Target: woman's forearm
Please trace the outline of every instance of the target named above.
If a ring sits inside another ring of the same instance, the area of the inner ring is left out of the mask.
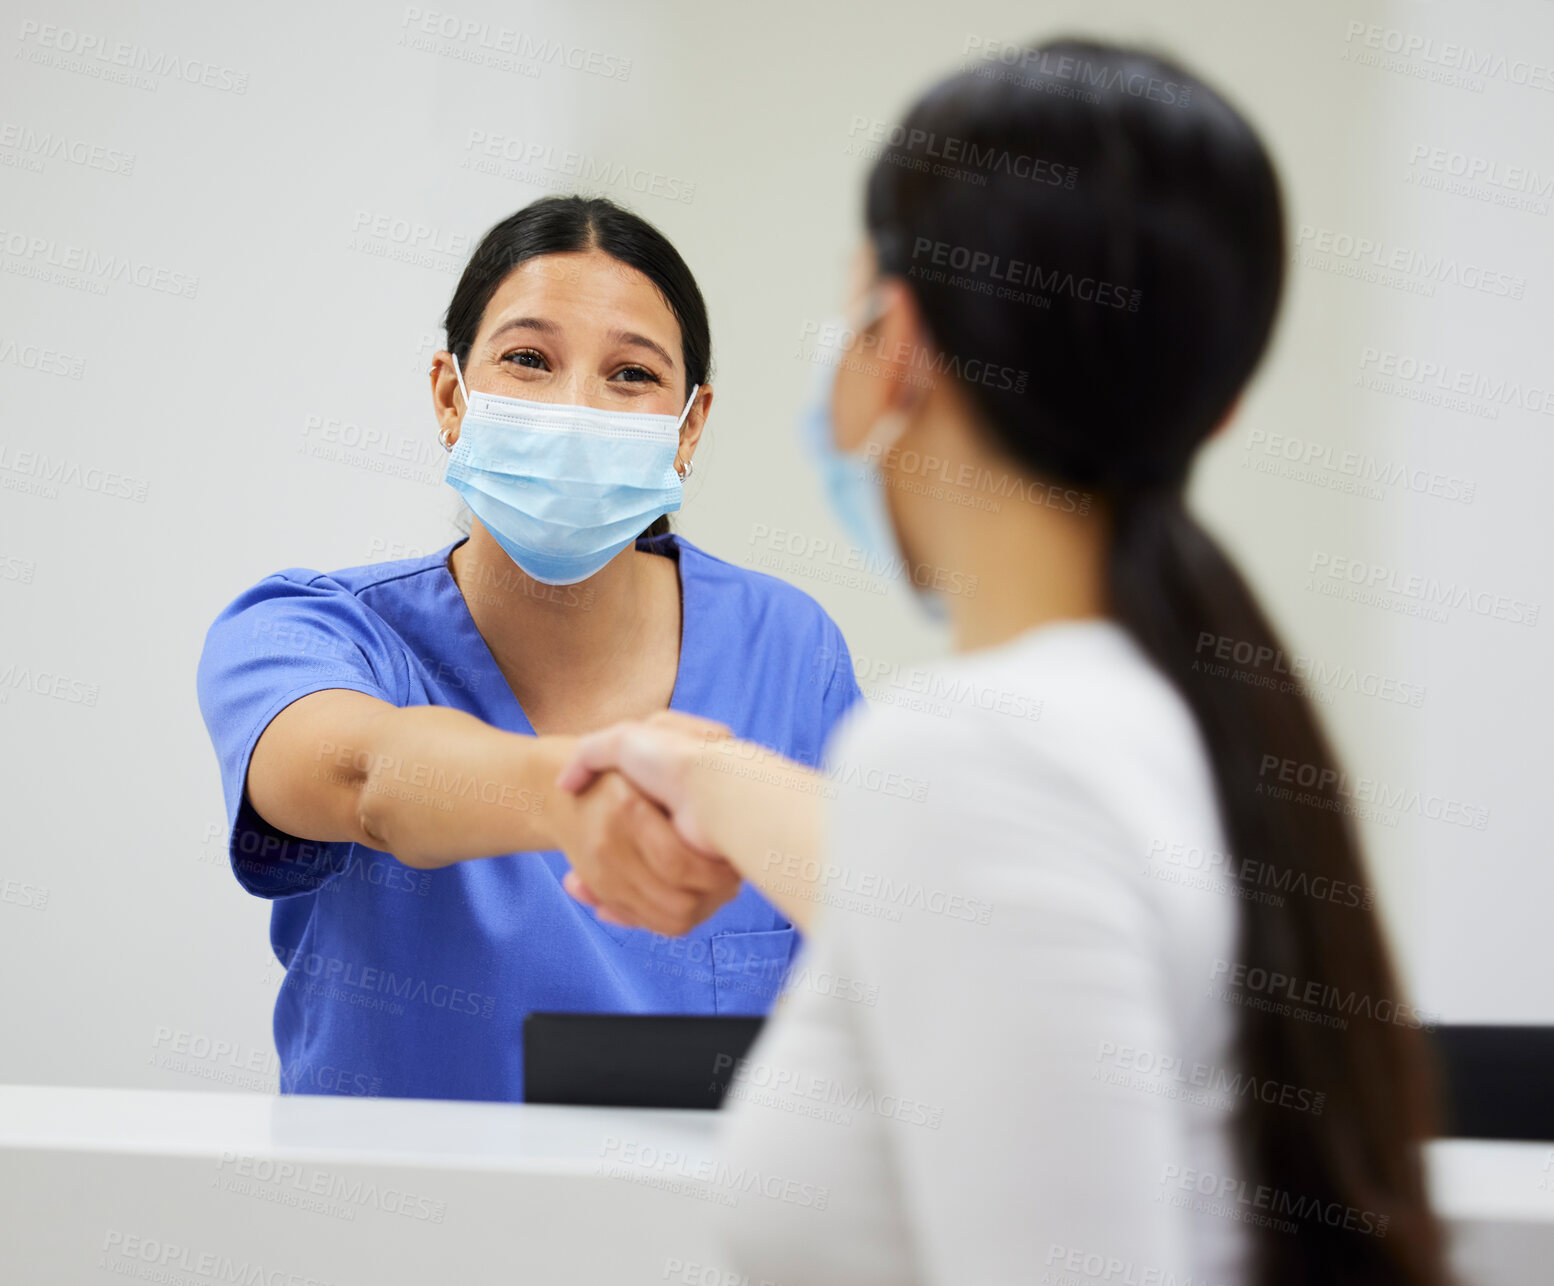
[[[418,706],[397,709],[372,723],[362,748],[341,747],[346,762],[366,769],[358,794],[360,823],[378,846],[411,867],[436,868],[467,859],[557,847],[560,817],[575,807],[573,797],[555,788],[555,776],[574,748],[576,738],[523,736],[496,729],[471,715],[444,707]]]
[[[709,843],[801,929],[808,929],[821,887],[822,792],[827,780],[815,771],[748,742],[726,739],[709,742],[697,758],[691,784],[697,817]]]

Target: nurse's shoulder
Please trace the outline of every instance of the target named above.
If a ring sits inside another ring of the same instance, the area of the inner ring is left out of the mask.
[[[212,666],[269,655],[282,662],[340,662],[357,669],[363,660],[378,667],[380,681],[384,687],[397,687],[398,664],[393,658],[402,648],[395,608],[415,587],[415,581],[445,565],[447,548],[429,555],[365,564],[327,571],[301,566],[279,569],[248,586],[223,607],[207,631],[200,667],[200,687],[206,686]]]
[[[331,747],[364,746],[366,727],[385,712],[408,704],[410,667],[405,641],[392,620],[405,595],[394,588],[414,585],[445,553],[328,571],[290,566],[250,584],[220,610],[206,634],[196,674],[197,699],[220,765],[235,869],[246,888],[263,896],[287,896],[317,887],[349,842],[371,842],[359,825],[356,795],[337,768]],[[284,725],[291,736],[288,753],[279,754],[271,729]]]

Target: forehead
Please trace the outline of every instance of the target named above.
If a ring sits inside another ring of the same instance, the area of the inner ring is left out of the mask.
[[[500,284],[487,305],[480,327],[482,337],[511,316],[538,316],[560,324],[580,339],[587,333],[627,329],[648,335],[674,354],[681,350],[680,327],[664,298],[649,276],[598,249],[536,256],[515,267]]]

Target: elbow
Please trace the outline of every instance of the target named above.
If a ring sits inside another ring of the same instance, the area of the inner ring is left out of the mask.
[[[356,785],[355,813],[357,828],[364,843],[389,852],[387,846],[391,841],[393,822],[389,800],[377,786],[373,774],[369,774]]]
[[[401,810],[396,807],[395,793],[376,780],[376,773],[370,773],[358,784],[355,809],[357,826],[361,840],[373,848],[389,854],[405,865],[417,869],[430,869],[436,864],[419,849],[405,830]]]

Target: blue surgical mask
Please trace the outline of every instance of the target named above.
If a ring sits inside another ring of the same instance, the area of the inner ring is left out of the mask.
[[[819,369],[811,400],[800,421],[802,444],[820,471],[831,508],[849,536],[874,567],[884,565],[892,575],[906,573],[921,607],[936,620],[948,614],[937,592],[920,589],[911,576],[887,504],[884,478],[879,465],[906,428],[906,415],[896,410],[877,420],[858,452],[846,453],[837,448],[831,410],[837,369],[848,357],[846,342],[849,336],[859,335],[881,315],[872,301],[864,322],[853,331],[841,317],[820,328],[817,344]]]
[[[456,354],[453,365],[467,407],[444,475],[510,558],[532,579],[550,585],[572,584],[593,576],[660,516],[680,509],[683,483],[674,466],[680,431],[700,386],[695,386],[680,416],[603,410],[579,405],[547,403],[466,390]]]

